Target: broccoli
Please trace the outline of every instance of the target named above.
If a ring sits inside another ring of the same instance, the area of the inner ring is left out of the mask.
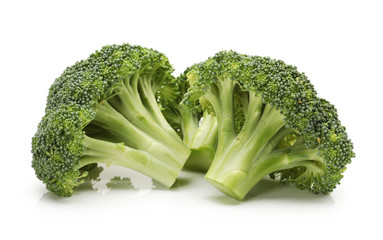
[[[217,145],[218,137],[218,126],[216,117],[207,111],[203,111],[200,109],[189,110],[186,106],[180,104],[183,98],[183,95],[187,92],[189,85],[185,74],[181,74],[176,80],[180,94],[177,96],[177,100],[171,102],[166,106],[162,106],[164,116],[178,133],[183,140],[186,146],[192,151],[184,167],[187,169],[200,172],[206,172],[210,166],[214,157]]]
[[[73,188],[81,184],[83,178],[87,175],[88,165],[93,166],[98,163],[102,163],[127,167],[140,172],[154,179],[168,187],[172,185],[190,154],[190,151],[167,121],[161,112],[160,105],[168,105],[177,98],[179,93],[175,79],[171,74],[173,69],[165,55],[154,50],[127,44],[106,46],[92,54],[88,59],[80,61],[69,67],[58,77],[50,88],[44,116],[38,126],[38,130],[32,140],[32,152],[33,156],[32,165],[38,178],[46,184],[47,189],[58,195],[69,196],[73,193]]]
[[[230,51],[222,51],[204,62],[196,64],[187,70],[186,74],[190,87],[183,100],[182,104],[192,110],[201,108],[215,115],[218,123],[218,144],[215,156],[205,178],[219,190],[235,199],[242,200],[258,181],[267,175],[284,183],[290,183],[300,189],[307,189],[315,193],[327,193],[332,191],[340,181],[348,164],[354,156],[352,143],[348,137],[344,127],[340,123],[335,107],[327,101],[318,97],[316,92],[304,73],[297,72],[297,68],[286,64],[282,61],[271,59],[267,57],[249,56]]]

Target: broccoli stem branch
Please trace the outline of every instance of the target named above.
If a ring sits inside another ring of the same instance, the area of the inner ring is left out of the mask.
[[[92,123],[101,127],[116,136],[124,142],[126,146],[145,151],[166,163],[170,165],[175,165],[181,169],[190,154],[190,150],[179,140],[170,136],[165,132],[160,129],[160,130],[153,129],[152,135],[150,135],[143,131],[128,120],[107,102],[102,102],[98,107],[96,111],[96,115]]]
[[[231,140],[235,137],[234,104],[233,98],[234,92],[234,88],[235,84],[234,81],[229,78],[224,78],[223,81],[219,81],[220,83],[218,86],[220,90],[221,111],[216,112],[217,114],[217,121],[221,121],[220,133],[223,138]],[[230,141],[226,142],[227,143]]]
[[[244,197],[255,183],[268,174],[279,169],[278,160],[273,166],[273,160],[267,160],[266,162],[275,168],[262,167],[261,170],[254,171],[263,159],[271,158],[273,151],[282,138],[293,131],[285,128],[284,116],[279,111],[268,104],[264,105],[262,102],[262,98],[254,93],[250,92],[245,122],[241,130],[238,134],[229,144],[224,140],[225,135],[219,135],[219,144],[223,140],[226,144],[225,148],[220,148],[217,153],[205,177],[209,181],[223,192],[238,199],[243,199]],[[223,123],[221,115],[217,115],[219,128],[221,128]],[[288,156],[296,160],[296,157],[290,155]],[[268,171],[273,168],[273,171]],[[262,113],[263,104],[264,108]]]
[[[133,79],[132,81],[133,87],[131,88],[123,86],[119,88],[119,94],[115,97],[109,100],[108,100],[114,108],[133,124],[145,133],[168,146],[179,145],[183,144],[181,140],[172,128],[171,130],[171,134],[162,127],[158,124],[157,119],[163,117],[162,113],[157,113],[161,115],[153,119],[153,112],[151,115],[144,106],[140,99],[139,95],[137,96],[138,91],[134,89],[136,84],[133,82],[137,81]]]
[[[185,107],[183,106],[179,106],[179,110],[181,117],[181,126],[183,135],[183,139],[184,143],[188,146],[190,145],[196,132],[199,127],[199,123],[197,115],[194,114]]]
[[[263,100],[261,94],[255,94],[254,92],[250,91],[249,92],[249,100],[247,104],[247,110],[245,116],[245,121],[240,133],[237,137],[246,140],[253,134],[254,130],[257,126],[260,119],[262,115]]]
[[[220,158],[227,148],[231,143],[235,137],[234,104],[234,89],[235,85],[234,81],[229,78],[223,78],[215,84],[213,84],[204,96],[210,103],[213,106],[215,114],[217,118],[218,126],[218,137],[219,139],[216,153],[215,158]]]
[[[262,159],[257,159],[247,172],[243,172],[234,168],[225,175],[220,178],[207,178],[209,182],[210,182],[224,193],[241,201],[253,187],[258,182],[263,178],[273,172],[296,167],[304,167],[311,173],[323,173],[323,167],[324,161],[322,157],[318,155],[318,148],[307,148],[301,145],[298,146],[274,151]]]
[[[193,137],[189,143],[188,146],[191,148],[198,148],[202,146],[207,145],[211,146],[214,148],[216,147],[218,135],[218,126],[216,117],[210,115],[206,110],[203,114],[202,120],[200,126],[198,127],[194,133]]]
[[[169,124],[163,115],[158,105],[152,86],[152,81],[151,76],[147,76],[143,75],[144,76],[140,76],[139,83],[139,92],[141,93],[140,97],[142,102],[155,121],[167,132],[172,136],[176,138],[178,138],[177,134],[174,130]]]
[[[258,117],[252,118],[251,120],[245,121],[244,130],[240,132],[236,138],[223,150],[223,154],[216,155],[210,168],[205,178],[216,179],[221,178],[223,173],[226,179],[226,174],[233,173],[233,181],[238,181],[238,178],[242,178],[246,176],[249,169],[253,162],[262,151],[268,143],[284,125],[283,116],[276,109],[272,109],[269,105],[266,105],[264,112],[260,118]],[[253,111],[259,111],[259,106],[250,104],[248,105],[250,106],[258,107]],[[255,124],[256,128],[252,127],[247,128],[246,126],[250,126]],[[253,129],[249,135],[249,128]],[[219,136],[219,143],[221,140],[221,136]]]
[[[152,140],[149,136],[129,121],[106,101],[102,101],[99,105],[96,111],[96,115],[92,122],[95,125],[101,127],[116,136],[123,140],[127,146],[136,148],[141,149],[146,149],[151,144]]]
[[[218,137],[218,126],[216,117],[212,116],[206,111],[205,111],[200,125],[196,131],[195,130],[192,138],[187,144],[192,151],[190,156],[185,165],[186,168],[202,172],[206,172],[210,166],[215,154],[217,145]]]
[[[113,143],[85,136],[84,142],[86,147],[86,151],[83,157],[79,161],[79,169],[84,166],[94,163],[105,163],[107,166],[114,165],[126,167],[142,173],[160,182],[169,188],[174,183],[179,173],[180,169],[176,164],[170,165],[157,158],[145,151],[134,149],[126,146],[122,143]]]
[[[293,132],[295,130],[284,127],[282,129],[278,131],[274,137],[267,143],[263,149],[263,150],[257,157],[258,159],[262,159],[272,152],[277,146],[283,138]]]
[[[274,172],[295,167],[305,167],[308,172],[321,172],[322,174],[323,169],[324,159],[318,155],[318,148],[307,148],[302,144],[286,149],[275,150],[271,153],[262,159],[258,159],[251,168],[249,172],[247,181],[244,181],[238,189],[238,195],[243,199],[253,186],[264,177]]]

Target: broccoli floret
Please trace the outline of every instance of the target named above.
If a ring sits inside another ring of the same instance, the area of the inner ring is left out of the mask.
[[[214,159],[205,177],[211,183],[222,192],[241,201],[259,180],[268,175],[284,183],[290,183],[300,189],[307,189],[315,193],[327,193],[332,191],[340,181],[348,164],[354,156],[352,143],[348,137],[344,127],[340,123],[335,107],[327,101],[318,97],[314,88],[304,73],[297,72],[297,68],[286,64],[282,61],[265,57],[249,56],[230,51],[223,51],[203,62],[195,65],[186,72],[190,87],[183,100],[183,104],[191,109],[197,109],[201,108],[216,115],[218,123],[218,145]]]
[[[83,170],[89,165],[97,163],[124,166],[140,172],[160,182],[168,187],[172,185],[190,154],[189,150],[166,120],[161,111],[159,105],[168,105],[177,98],[179,93],[175,79],[171,74],[173,70],[166,56],[154,50],[127,44],[106,46],[92,54],[88,59],[77,62],[72,66],[67,68],[60,77],[56,79],[49,92],[45,114],[32,141],[32,149],[33,157],[32,166],[35,170],[37,177],[46,184],[47,189],[58,195],[71,196],[74,187],[79,185],[88,172]]]
[[[218,126],[216,117],[207,111],[202,111],[202,109],[196,109],[190,110],[185,106],[180,104],[189,87],[189,84],[185,74],[181,74],[176,80],[177,85],[180,93],[175,101],[169,102],[168,106],[162,106],[164,115],[172,126],[179,134],[186,146],[190,147],[191,153],[184,167],[189,170],[201,172],[206,172],[210,166],[214,157],[217,145],[218,137]]]

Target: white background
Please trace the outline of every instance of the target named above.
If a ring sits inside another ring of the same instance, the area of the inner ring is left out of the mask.
[[[102,1],[0,1],[0,42],[1,156],[0,239],[7,239],[191,239],[217,239],[221,238],[244,239],[325,239],[346,238],[382,239],[382,172],[383,168],[382,149],[382,95],[383,56],[382,39],[383,8],[378,1],[217,1]],[[31,166],[31,139],[43,114],[49,87],[65,68],[105,45],[124,42],[154,48],[166,54],[174,66],[176,76],[191,64],[204,60],[218,51],[232,49],[241,53],[273,57],[296,66],[308,75],[321,97],[326,98],[337,106],[339,116],[355,146],[356,157],[349,166],[341,185],[330,195],[314,195],[266,180],[262,181],[242,203],[224,196],[204,180],[203,175],[183,172],[178,183],[172,190],[167,190],[148,179],[125,169],[106,168],[101,181],[94,185],[97,190],[80,190],[70,198],[59,198],[46,191],[42,183],[38,181]],[[131,177],[133,187],[122,189],[109,189],[104,185],[112,176]]]

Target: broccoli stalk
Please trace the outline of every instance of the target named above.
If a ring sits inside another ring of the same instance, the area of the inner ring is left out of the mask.
[[[105,46],[85,60],[81,61],[70,67],[59,77],[51,87],[48,98],[46,112],[32,141],[33,165],[38,178],[46,184],[47,188],[56,194],[69,197],[73,191],[73,187],[78,186],[86,175],[87,166],[93,166],[97,163],[103,163],[124,166],[143,173],[169,187],[174,183],[185,162],[190,155],[190,151],[164,117],[160,108],[161,104],[168,104],[177,99],[177,86],[174,78],[170,75],[173,70],[165,55],[153,50],[126,44],[122,45]]]
[[[197,117],[185,116],[186,115],[195,115],[183,107],[182,108],[188,113],[182,113],[183,118],[182,131],[184,134],[184,143],[191,149],[191,153],[185,165],[185,168],[196,171],[202,172],[206,172],[209,168],[215,155],[218,138],[218,126],[216,117],[212,116],[208,112],[204,112],[200,122],[200,124]],[[193,118],[193,122],[188,121],[189,118]]]
[[[332,191],[339,182],[347,164],[353,156],[352,145],[338,119],[335,108],[326,101],[317,97],[314,89],[305,76],[281,61],[243,55],[231,52],[221,52],[204,62],[193,66],[186,74],[191,86],[183,101],[190,108],[202,108],[215,114],[218,124],[218,144],[215,156],[205,178],[218,189],[231,197],[242,200],[258,181],[269,174],[273,178],[279,177],[281,182],[291,183],[301,189],[308,189],[315,193],[320,192],[324,193]]]
[[[194,110],[192,111],[180,103],[189,86],[186,76],[182,74],[176,79],[180,93],[177,100],[166,106],[163,106],[163,113],[166,118],[179,133],[185,144],[192,151],[184,167],[187,169],[200,172],[206,172],[210,166],[214,157],[217,145],[218,137],[218,126],[216,117],[206,111]]]
[[[323,160],[318,154],[318,149],[307,149],[304,144],[294,145],[285,149],[275,149],[276,145],[287,136],[292,133],[292,130],[285,127],[284,116],[277,110],[268,104],[264,104],[261,96],[257,96],[254,91],[249,91],[249,98],[247,104],[246,114],[246,119],[240,132],[236,135],[232,105],[227,109],[228,104],[224,105],[226,109],[222,109],[222,113],[216,113],[219,120],[219,134],[224,140],[219,142],[216,158],[206,175],[206,179],[220,190],[238,199],[243,199],[256,183],[266,176],[276,171],[284,169],[289,169],[299,165],[299,162],[305,161],[304,166],[309,170],[313,169],[314,173]],[[232,94],[224,95],[225,101],[233,101]],[[317,173],[319,177],[324,172],[320,170]],[[220,116],[230,116],[225,118]],[[217,104],[220,101],[216,99]],[[217,109],[216,105],[213,109]]]
[[[103,163],[107,166],[113,165],[126,167],[137,171],[153,178],[165,185],[169,187],[173,184],[179,173],[180,163],[169,158],[167,161],[163,161],[163,159],[155,157],[147,151],[139,150],[127,146],[123,143],[114,143],[85,136],[84,142],[86,149],[84,156],[79,159],[79,169],[90,164],[97,163]]]

